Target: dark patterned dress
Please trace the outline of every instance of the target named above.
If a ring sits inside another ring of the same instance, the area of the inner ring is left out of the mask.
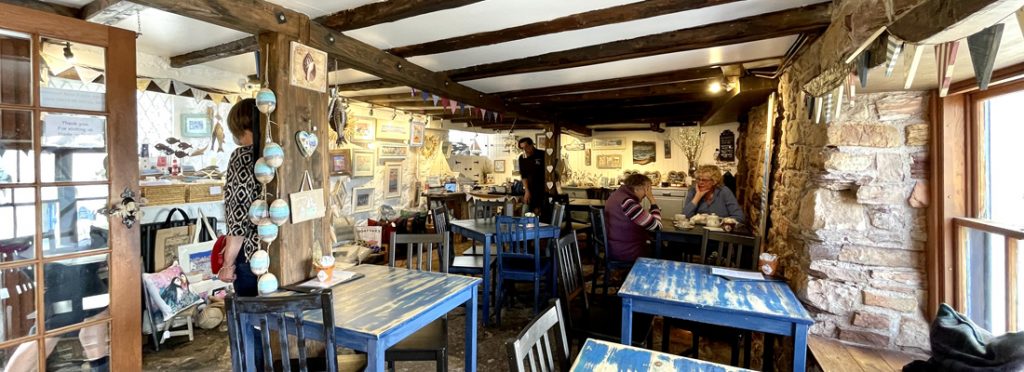
[[[255,178],[253,169],[255,162],[251,145],[236,148],[231,155],[226,175],[226,180],[224,188],[225,212],[228,235],[245,237],[237,262],[248,262],[248,258],[259,249],[259,238],[256,225],[251,222],[248,216],[248,210],[252,202],[260,198],[262,186]]]

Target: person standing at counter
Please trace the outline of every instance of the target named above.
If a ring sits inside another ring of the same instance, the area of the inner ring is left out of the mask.
[[[549,221],[550,208],[547,208],[547,199],[545,171],[545,153],[536,149],[534,141],[529,137],[523,137],[518,142],[518,146],[525,154],[518,159],[520,172],[524,188],[524,197],[523,202],[528,205],[530,211],[539,216],[542,216],[542,221]]]
[[[687,194],[683,211],[687,218],[691,218],[697,214],[715,214],[723,218],[731,217],[741,224],[745,224],[745,216],[734,195],[722,182],[723,177],[720,169],[714,165],[704,165],[699,167],[696,173],[696,181]]]
[[[250,98],[239,101],[228,113],[228,127],[239,147],[235,149],[231,155],[226,175],[224,190],[225,209],[227,229],[227,238],[224,250],[224,264],[218,275],[220,280],[234,284],[236,295],[249,297],[258,295],[257,283],[259,278],[249,268],[249,257],[259,249],[259,238],[256,225],[248,219],[248,210],[252,202],[260,198],[261,186],[254,176],[254,165],[259,156],[259,146],[253,142],[258,136],[260,121],[260,115],[256,107],[255,99]]]
[[[649,246],[650,233],[661,229],[661,215],[654,196],[651,190],[652,182],[647,176],[640,174],[632,174],[625,179],[622,186],[611,194],[606,202],[604,211],[606,222],[606,229],[608,244],[608,254],[612,260],[634,262],[639,256],[650,256],[647,251]],[[645,197],[650,203],[649,211],[645,211],[641,203]]]

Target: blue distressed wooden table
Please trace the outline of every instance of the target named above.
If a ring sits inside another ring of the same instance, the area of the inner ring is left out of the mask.
[[[359,265],[348,270],[365,275],[364,277],[332,287],[334,306],[335,334],[338,345],[368,353],[368,371],[385,371],[385,350],[433,321],[440,318],[457,307],[464,305],[466,309],[466,321],[465,340],[466,346],[465,371],[476,372],[477,348],[477,289],[480,279],[465,276],[419,271],[375,265]],[[306,319],[318,333],[323,324],[319,315],[310,315]]]
[[[455,220],[450,223],[450,228],[452,232],[473,240],[482,242],[484,246],[482,253],[484,265],[482,276],[483,281],[482,308],[484,314],[483,319],[485,326],[490,324],[490,299],[489,294],[491,286],[490,279],[490,263],[491,249],[497,229],[495,219],[475,219]],[[558,229],[542,222],[539,229],[535,230],[540,234],[540,238],[558,238]],[[532,239],[534,235],[530,235],[525,238]]]
[[[646,258],[640,258],[636,262],[618,293],[622,300],[622,343],[629,344],[632,333],[632,312],[638,312],[785,336],[794,336],[794,371],[803,372],[806,367],[807,333],[813,320],[785,282],[777,281],[745,281],[729,280],[710,274],[710,266]]]
[[[571,368],[572,372],[595,371],[696,371],[706,372],[745,371],[750,370],[693,359],[605,341],[592,339],[587,339]]]

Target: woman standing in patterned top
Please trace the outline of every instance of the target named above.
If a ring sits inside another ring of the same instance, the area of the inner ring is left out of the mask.
[[[253,168],[259,152],[258,144],[254,144],[254,137],[258,137],[260,121],[260,115],[256,107],[255,99],[243,99],[231,108],[228,117],[228,127],[239,147],[235,149],[231,155],[227,170],[224,190],[225,210],[227,229],[227,238],[224,250],[224,264],[217,276],[224,282],[233,282],[236,294],[240,296],[258,296],[257,286],[258,278],[251,270],[248,261],[250,256],[259,249],[259,239],[256,226],[248,219],[248,209],[252,202],[260,198],[262,188],[255,178]]]

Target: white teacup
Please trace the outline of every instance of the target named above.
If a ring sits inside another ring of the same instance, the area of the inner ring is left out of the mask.
[[[687,218],[685,214],[675,214],[673,218],[677,221],[683,222],[687,221]]]
[[[720,227],[722,224],[722,219],[720,218],[716,215],[713,214],[707,218],[706,221],[706,225],[709,227]]]

